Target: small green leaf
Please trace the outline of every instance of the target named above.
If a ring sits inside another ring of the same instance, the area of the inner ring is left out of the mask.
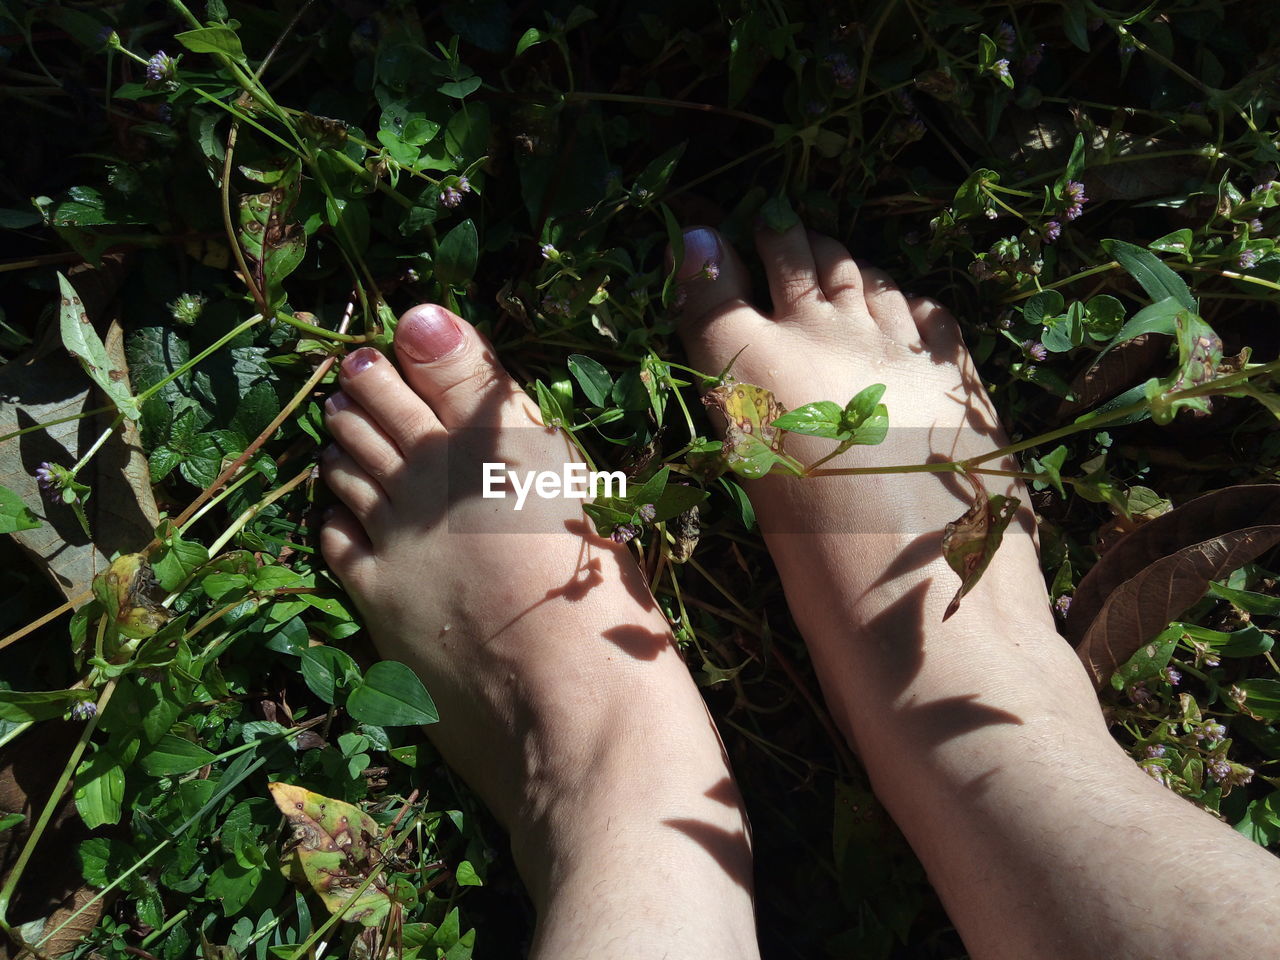
[[[781,194],[769,198],[761,207],[760,214],[764,221],[765,225],[776,232],[781,233],[786,231],[800,222],[799,218],[786,195]]]
[[[77,358],[87,373],[124,415],[137,421],[141,416],[139,405],[127,388],[125,371],[113,367],[102,342],[93,326],[75,289],[63,274],[58,273],[61,296],[60,321],[61,338],[66,349]]]
[[[195,29],[176,34],[175,38],[193,53],[222,54],[242,62],[245,57],[239,38],[231,28],[223,25]]]
[[[398,661],[382,661],[372,665],[366,673],[364,680],[351,694],[346,704],[347,710],[351,717],[362,722],[379,726],[408,726],[435,723],[439,718],[436,708],[422,682],[410,667]]]
[[[20,531],[39,527],[42,522],[26,505],[22,500],[20,496],[8,488],[0,485],[0,534]]]
[[[1148,248],[1158,251],[1182,254],[1189,262],[1194,237],[1190,228],[1183,228],[1165,235],[1149,243]]]
[[[569,355],[567,362],[568,368],[589,401],[596,406],[604,406],[608,401],[613,385],[612,378],[604,366],[592,358],[579,354]]]
[[[1039,459],[1032,458],[1028,464],[1034,472],[1044,475],[1057,492],[1065,499],[1066,495],[1061,480],[1060,471],[1068,453],[1067,446],[1060,445],[1052,451]],[[1041,489],[1045,484],[1040,481],[1035,481],[1036,489]]]
[[[125,786],[125,775],[119,758],[107,749],[98,748],[91,758],[81,763],[76,772],[74,801],[78,812],[87,827],[92,830],[100,826],[118,823],[120,819]]]
[[[847,404],[842,415],[842,422],[847,430],[853,430],[861,426],[874,417],[885,416],[884,407],[880,402],[886,390],[886,384],[873,384],[860,391]]]
[[[464,99],[480,87],[482,82],[480,76],[473,76],[466,79],[444,83],[438,87],[438,91],[446,96],[460,100]]]
[[[314,646],[306,649],[301,655],[301,670],[305,683],[314,694],[326,703],[339,704],[339,691],[345,689],[360,676],[359,669],[354,660],[343,651],[331,646]]]
[[[176,735],[165,734],[151,751],[140,758],[139,765],[148,775],[156,777],[186,773],[211,763],[216,759],[215,755],[201,746]]]
[[[772,422],[772,426],[794,433],[832,439],[842,439],[842,427],[843,411],[839,405],[830,401],[818,401],[809,403],[788,412]]]
[[[476,228],[472,220],[468,219],[454,227],[440,242],[435,265],[436,277],[440,283],[448,287],[462,287],[473,277],[478,257],[478,236]]]
[[[540,379],[535,381],[534,387],[540,410],[540,414],[543,424],[549,427],[563,426],[571,423],[571,417],[566,416],[559,399],[543,381]]]
[[[461,886],[482,886],[483,882],[476,872],[470,861],[462,860],[455,869],[454,877],[457,883]]]
[[[519,56],[532,47],[547,41],[550,37],[543,31],[534,27],[529,27],[516,43],[515,56]]]

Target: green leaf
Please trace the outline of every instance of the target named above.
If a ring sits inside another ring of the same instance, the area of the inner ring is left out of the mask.
[[[786,195],[780,194],[769,198],[761,207],[760,214],[766,226],[778,233],[783,233],[800,222],[799,218]]]
[[[83,689],[29,691],[0,690],[0,719],[21,723],[61,717],[74,703],[94,701],[95,697],[94,691]]]
[[[176,735],[165,734],[151,751],[140,758],[139,765],[148,775],[157,777],[186,773],[211,763],[216,759],[214,754],[199,745]]]
[[[1195,300],[1188,286],[1174,271],[1148,250],[1120,240],[1107,239],[1102,241],[1102,246],[1143,288],[1154,302],[1158,302],[1167,298],[1172,298],[1188,311],[1196,311]]]
[[[60,328],[62,341],[67,350],[77,358],[87,373],[124,415],[137,421],[142,414],[136,399],[130,394],[126,385],[125,371],[112,368],[104,346],[92,324],[75,289],[60,271],[58,277],[61,295]]]
[[[315,695],[328,704],[339,704],[338,694],[359,679],[360,673],[355,661],[343,651],[331,646],[314,646],[306,649],[301,655],[301,670],[305,683]]]
[[[803,405],[774,420],[772,426],[794,433],[832,439],[841,439],[844,432],[842,425],[844,411],[839,405],[831,401],[818,401]]]
[[[473,76],[466,79],[444,83],[438,87],[438,91],[446,96],[460,100],[464,99],[480,87],[482,82],[480,76]]]
[[[1065,304],[1062,294],[1055,290],[1045,290],[1037,293],[1028,299],[1022,308],[1023,316],[1028,323],[1041,326],[1045,325],[1053,318],[1062,315],[1065,309]]]
[[[1191,228],[1183,228],[1165,235],[1149,243],[1149,248],[1157,251],[1181,254],[1189,261],[1194,238]]]
[[[612,378],[604,366],[592,358],[579,354],[573,354],[568,357],[567,364],[569,370],[590,402],[597,406],[604,406],[608,401],[613,385]]]
[[[842,422],[846,430],[855,430],[876,418],[884,418],[887,429],[887,411],[880,401],[886,390],[886,384],[873,384],[860,391],[847,403],[842,415]],[[865,440],[856,442],[869,443],[879,443],[881,440]]]
[[[654,503],[655,513],[652,522],[661,522],[675,518],[706,499],[707,492],[698,487],[677,483],[669,483]]]
[[[346,705],[349,715],[358,721],[379,726],[400,726],[423,725],[437,722],[439,717],[435,706],[422,682],[410,667],[398,661],[382,661],[372,665],[365,674],[364,681],[351,693]]]
[[[193,53],[222,54],[242,62],[245,57],[239,38],[230,27],[223,25],[195,29],[174,35],[176,40]]]
[[[572,418],[567,416],[562,408],[559,400],[541,379],[535,381],[534,385],[543,424],[549,427],[563,426],[571,423]]]
[[[41,526],[42,521],[28,508],[19,495],[8,488],[0,485],[0,534],[17,532],[22,530],[33,529]]]
[[[1280,680],[1265,678],[1241,680],[1237,685],[1246,694],[1244,709],[1267,720],[1280,720]]]
[[[78,812],[87,827],[92,830],[100,826],[118,823],[120,819],[125,786],[125,775],[119,758],[106,748],[98,748],[90,759],[81,763],[76,772],[74,801]]]
[[[138,862],[138,853],[127,843],[114,837],[93,837],[82,842],[79,846],[77,852],[81,867],[82,874],[86,882],[95,887],[106,887]]]
[[[517,43],[515,50],[515,56],[519,56],[532,47],[547,41],[550,36],[543,31],[534,27],[530,27],[520,38]]]
[[[1033,471],[1046,477],[1048,481],[1065,500],[1066,495],[1061,479],[1060,472],[1068,453],[1066,445],[1060,445],[1052,451],[1039,459],[1032,458],[1028,463]],[[1036,489],[1042,489],[1045,484],[1041,481],[1035,481]]]
[[[1144,334],[1153,333],[1174,337],[1177,332],[1176,318],[1182,307],[1174,297],[1168,297],[1144,308],[1128,320],[1095,360],[1095,364],[1110,351],[1121,344]]]
[[[476,872],[470,861],[464,860],[459,863],[455,869],[454,876],[456,882],[461,886],[482,886],[483,882]]]
[[[440,241],[435,266],[436,277],[443,286],[450,287],[462,287],[473,277],[478,258],[478,236],[476,228],[472,220],[468,219],[457,225]]]
[[[1062,18],[1063,34],[1078,48],[1087,54],[1090,50],[1087,26],[1088,15],[1083,0],[1071,0],[1062,6]]]

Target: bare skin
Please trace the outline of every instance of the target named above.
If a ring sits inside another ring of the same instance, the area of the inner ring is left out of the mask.
[[[959,581],[940,556],[940,528],[967,508],[964,488],[929,474],[799,480],[769,477],[747,488],[834,717],[860,756],[880,797],[919,855],[973,958],[1256,958],[1274,953],[1274,924],[1280,913],[1280,865],[1273,856],[1144,775],[1109,736],[1083,666],[1055,628],[1036,554],[1033,516],[1023,507],[986,575],[948,622],[940,618]],[[891,429],[884,446],[855,448],[826,467],[914,463],[971,456],[1006,442],[952,317],[935,302],[904,297],[883,273],[859,267],[839,243],[796,227],[783,234],[762,230],[756,238],[775,310],[767,315],[752,306],[743,263],[712,230],[686,231],[684,337],[694,366],[718,372],[745,346],[732,371],[738,379],[769,387],[789,409],[817,399],[844,402],[870,383],[885,382]],[[831,442],[794,437],[786,448],[808,463],[831,451]],[[1184,881],[1184,863],[1213,863],[1212,880],[1189,887]],[[991,477],[990,490],[1027,498],[1020,485]]]
[[[516,861],[539,913],[533,957],[578,958],[756,958],[748,826],[719,738],[658,609],[626,549],[595,536],[584,521],[579,501],[530,499],[518,514],[512,502],[479,497],[480,461],[556,471],[575,458],[563,438],[541,426],[537,408],[511,381],[475,329],[440,307],[425,305],[408,311],[397,330],[396,350],[403,376],[389,360],[367,347],[347,357],[325,417],[337,443],[324,457],[324,477],[342,503],[321,531],[322,554],[358,603],[382,657],[399,659],[417,670],[438,705],[441,721],[426,730],[447,761],[465,778],[509,829]]]

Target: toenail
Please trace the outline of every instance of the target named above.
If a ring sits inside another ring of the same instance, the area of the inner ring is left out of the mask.
[[[380,356],[378,351],[369,347],[362,347],[347,356],[342,365],[343,372],[348,376],[356,376],[375,364]]]
[[[351,398],[344,393],[339,391],[329,396],[325,403],[326,414],[332,415],[351,407]]]
[[[463,342],[463,333],[450,313],[441,307],[429,304],[414,309],[402,318],[396,332],[395,341],[397,348],[404,351],[413,360],[424,363],[439,360],[457,348]]]
[[[718,277],[723,257],[718,236],[712,231],[703,227],[693,227],[683,233],[684,255],[677,276],[681,280],[690,280],[700,276],[714,279]]]

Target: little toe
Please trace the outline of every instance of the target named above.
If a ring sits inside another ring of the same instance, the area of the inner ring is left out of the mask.
[[[395,348],[409,384],[431,408],[446,428],[494,425],[514,414],[527,416],[538,423],[537,408],[509,376],[498,360],[492,346],[466,321],[440,306],[433,304],[422,304],[412,308],[401,317],[395,336]]]
[[[342,363],[339,380],[343,392],[354,400],[400,451],[406,455],[414,451],[427,439],[442,434],[439,422],[432,411],[405,381],[388,358],[373,348],[363,347],[348,355]]]
[[[798,223],[782,233],[765,226],[756,232],[756,245],[768,281],[773,307],[773,318],[782,321],[803,316],[827,301],[819,281],[817,265],[806,228]]]
[[[680,333],[693,363],[705,372],[717,374],[738,350],[747,347],[768,322],[750,303],[750,283],[745,267],[736,252],[715,230],[701,225],[685,229],[683,236],[684,255],[677,271],[683,298]]]
[[[387,502],[386,493],[374,476],[364,470],[351,456],[338,446],[330,446],[322,453],[322,476],[331,490],[351,511],[366,529],[375,523],[376,516]]]
[[[337,443],[362,469],[376,477],[387,477],[402,465],[403,457],[398,447],[371,416],[345,392],[338,390],[327,399],[324,406],[326,425]]]
[[[840,306],[847,300],[861,299],[863,292],[862,274],[856,262],[843,244],[830,237],[809,230],[808,234],[815,262],[819,284],[826,299]]]
[[[349,581],[361,565],[372,558],[372,547],[364,528],[350,510],[340,505],[334,505],[326,513],[319,538],[321,553],[331,569],[344,581]]]
[[[921,337],[906,299],[888,273],[877,268],[863,265],[861,269],[864,296],[868,311],[878,327],[889,338],[903,345],[919,347],[921,343]]]

